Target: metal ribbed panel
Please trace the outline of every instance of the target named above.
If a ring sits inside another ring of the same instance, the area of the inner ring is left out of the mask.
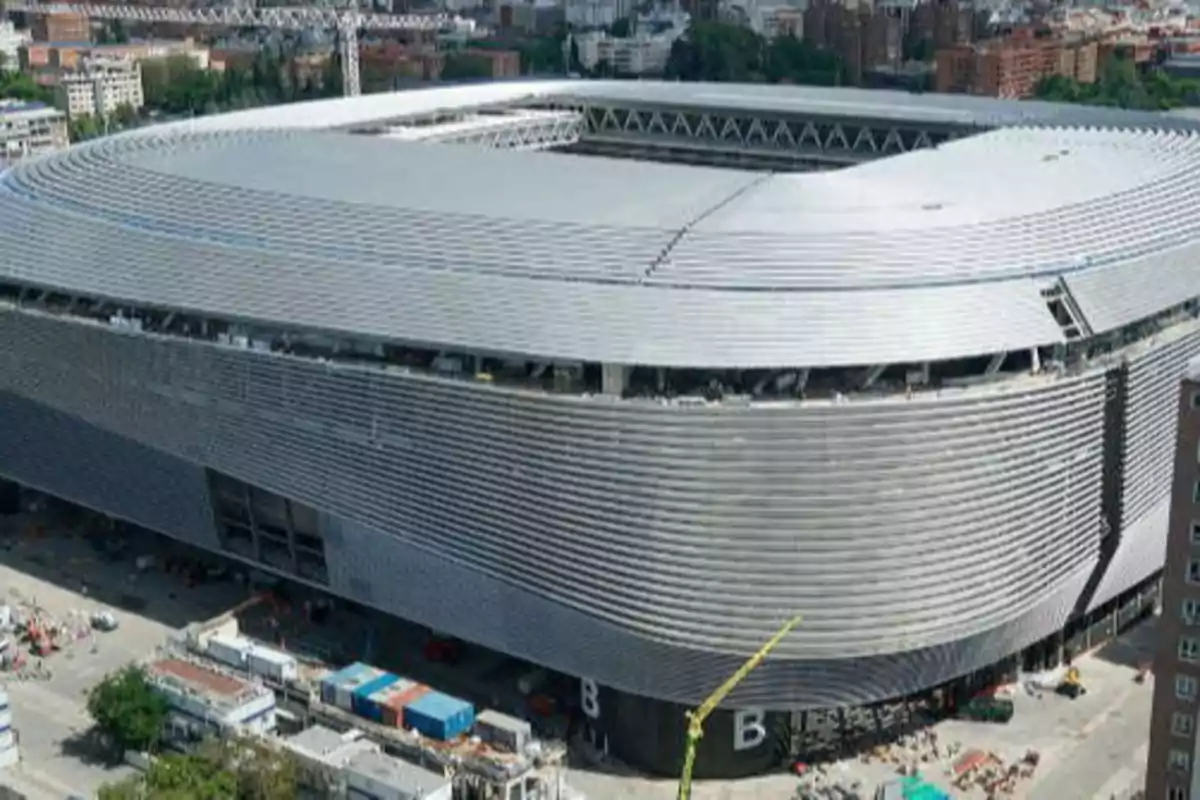
[[[1200,323],[1192,323],[1167,338],[1163,336],[1129,361],[1125,420],[1124,487],[1122,510],[1122,530],[1128,530],[1170,492],[1176,445],[1178,387],[1190,359],[1200,353]]]
[[[1117,329],[1200,296],[1200,244],[1190,243],[1118,265],[1090,270],[1067,276],[1065,280],[1077,305],[1092,330],[1099,333]]]
[[[1170,500],[1169,495],[1159,498],[1148,511],[1122,531],[1116,553],[1108,564],[1088,607],[1089,611],[1097,608],[1163,568],[1169,524]]]
[[[365,263],[235,249],[147,233],[67,213],[29,207],[0,194],[0,248],[6,257],[0,264],[0,276],[84,294],[271,322],[287,327],[302,325],[473,350],[482,348],[552,358],[618,363],[733,368],[851,365],[959,358],[1062,341],[1062,334],[1033,283],[1027,280],[928,288],[847,292],[744,292],[713,290],[674,291],[664,288],[399,269]]]
[[[160,340],[15,312],[0,314],[3,385],[94,423],[393,535],[423,550],[654,640],[704,651],[747,652],[788,612],[804,612],[805,629],[784,646],[784,656],[828,659],[879,654],[944,644],[1011,622],[1090,563],[1098,546],[1103,375],[1025,382],[1021,388],[836,405],[721,405],[702,408],[510,392],[490,386],[319,364],[209,345]]]
[[[203,468],[86,423],[74,417],[7,392],[0,392],[0,474],[20,483],[208,549],[219,550]]]

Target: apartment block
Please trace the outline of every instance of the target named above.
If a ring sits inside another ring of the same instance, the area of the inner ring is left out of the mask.
[[[1147,797],[1168,800],[1200,800],[1200,753],[1196,728],[1200,719],[1200,359],[1190,364],[1180,392],[1177,441],[1163,589],[1163,601],[1158,649],[1154,662],[1155,680],[1147,771]]]
[[[81,61],[79,69],[64,73],[60,76],[57,91],[58,105],[66,111],[69,118],[88,116],[106,117],[122,106],[128,106],[136,111],[144,106],[141,66],[137,61],[130,59],[89,58]]]
[[[177,40],[148,40],[108,45],[95,45],[88,43],[32,43],[25,46],[22,66],[27,69],[45,69],[70,70],[78,69],[82,61],[88,58],[124,59],[138,61],[183,56],[189,57],[198,69],[207,69],[211,66],[210,50],[206,47],[198,45],[191,38]]]
[[[16,71],[20,66],[21,48],[27,45],[30,40],[29,31],[17,29],[13,23],[6,20],[0,20],[0,69],[7,71]]]
[[[969,94],[1003,98],[1024,98],[1032,95],[1039,81],[1053,75],[1061,75],[1087,84],[1096,81],[1098,52],[1096,43],[1065,43],[1060,41],[1022,38],[974,44],[963,44],[937,50],[935,84],[937,91]]]
[[[55,13],[36,16],[31,25],[32,37],[35,42],[85,43],[91,41],[91,27],[89,18],[85,14],[73,13]]]
[[[68,145],[68,136],[66,118],[63,112],[40,103],[29,103],[0,99],[0,169],[26,158],[40,155],[64,148]]]

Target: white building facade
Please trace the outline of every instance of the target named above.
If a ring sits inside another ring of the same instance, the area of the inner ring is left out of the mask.
[[[168,709],[165,736],[168,742],[181,747],[211,737],[235,733],[251,735],[272,733],[277,726],[275,693],[257,682],[245,680],[215,669],[178,659],[167,659],[151,665],[148,674],[152,686],[167,701]]]
[[[68,145],[67,118],[60,110],[38,103],[0,100],[0,169],[23,159],[56,151]]]
[[[32,40],[29,31],[17,29],[12,22],[5,20],[0,20],[0,69],[11,72],[19,69],[20,48]]]
[[[108,117],[123,105],[137,111],[144,106],[141,65],[133,59],[87,58],[82,61],[79,70],[65,73],[61,76],[58,89],[59,103],[71,119],[84,116]]]

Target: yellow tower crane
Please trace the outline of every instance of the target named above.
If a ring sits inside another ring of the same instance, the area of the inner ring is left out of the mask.
[[[771,638],[697,708],[687,713],[688,723],[683,767],[678,787],[678,800],[690,800],[693,768],[695,762],[697,746],[703,735],[703,726],[706,719],[747,675],[759,666],[765,659],[802,621],[802,616],[795,616],[781,627]]]

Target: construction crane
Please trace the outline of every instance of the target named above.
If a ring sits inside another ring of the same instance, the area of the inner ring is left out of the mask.
[[[255,27],[286,30],[330,29],[337,31],[345,96],[358,96],[361,92],[359,65],[359,30],[388,31],[450,32],[473,30],[474,22],[459,17],[442,14],[389,15],[346,10],[300,7],[256,8],[219,7],[215,8],[174,8],[147,6],[62,3],[33,3],[22,0],[3,1],[3,12],[16,12],[38,15],[65,13],[83,15],[91,19],[116,20],[139,23],[170,23],[226,27]]]
[[[678,787],[677,800],[690,800],[692,777],[698,743],[703,738],[703,726],[706,719],[747,675],[759,666],[766,658],[802,621],[802,616],[795,616],[787,622],[753,655],[697,708],[687,713],[688,723],[683,767]]]

